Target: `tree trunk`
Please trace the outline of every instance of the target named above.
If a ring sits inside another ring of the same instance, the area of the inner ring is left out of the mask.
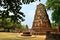
[[[6,30],[9,32],[10,32],[10,29]]]
[[[59,28],[59,33],[60,31],[60,26]]]

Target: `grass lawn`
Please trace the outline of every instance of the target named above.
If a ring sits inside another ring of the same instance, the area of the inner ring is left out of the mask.
[[[0,40],[45,40],[45,36],[40,36],[28,37],[29,36],[22,37],[18,37],[21,35],[18,33],[12,33],[4,32],[0,32]]]

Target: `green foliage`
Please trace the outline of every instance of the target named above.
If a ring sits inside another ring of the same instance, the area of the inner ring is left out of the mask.
[[[26,26],[24,25],[21,26],[23,27],[20,28],[23,32],[26,28]]]
[[[21,25],[19,22],[15,22],[15,23],[10,21],[10,19],[5,20],[3,21],[3,25],[4,26],[0,27],[9,32],[11,30],[13,30],[20,29]]]
[[[55,21],[56,24],[60,26],[60,12],[59,14],[60,9],[56,10],[52,13],[52,20]]]
[[[8,31],[11,29],[16,29],[14,28],[18,29],[22,28],[23,31],[25,29],[24,26],[21,25],[21,21],[24,21],[24,17],[25,17],[24,13],[19,10],[23,7],[21,7],[22,3],[24,4],[28,4],[36,1],[37,0],[0,0],[0,7],[4,8],[2,9],[4,10],[0,10],[0,19],[1,19],[0,23],[0,27],[5,28],[3,29],[8,29]],[[8,15],[11,13],[13,13],[13,15]],[[41,0],[39,0],[39,1],[40,1]],[[21,3],[21,1],[22,1],[22,2]],[[21,26],[22,26],[22,27],[21,28]]]
[[[1,12],[0,16],[2,16],[2,18],[8,18],[8,17],[12,19],[13,21],[14,19],[14,22],[20,19],[23,21],[24,19],[22,18],[26,16],[21,12],[20,13],[21,5],[20,7],[21,3],[20,0],[2,0],[4,1],[1,0],[0,6],[4,9],[7,9],[5,10],[0,10],[1,11],[0,14]],[[11,12],[15,15],[9,15],[10,13]],[[2,4],[2,2],[3,2],[3,3]]]
[[[52,14],[52,20],[56,22],[54,23],[59,26],[60,26],[60,13],[59,15],[60,11],[60,0],[47,0],[46,5],[48,6],[46,6],[48,10],[52,10],[53,11]]]
[[[0,0],[0,7],[1,7],[6,10],[0,10],[0,14],[1,18],[3,18],[2,20],[4,20],[4,18],[10,18],[12,19],[11,22],[13,19],[14,22],[19,21],[24,21],[24,19],[25,15],[21,12],[20,11],[22,3],[26,4],[30,4],[28,3],[33,2],[37,0]],[[10,12],[14,14],[15,15],[10,15],[9,16]],[[21,3],[21,1],[22,1],[22,2]]]
[[[54,10],[60,7],[60,0],[47,0],[46,5],[47,5],[47,9],[51,9]]]
[[[51,27],[54,29],[56,29],[56,25],[53,21],[51,24]]]

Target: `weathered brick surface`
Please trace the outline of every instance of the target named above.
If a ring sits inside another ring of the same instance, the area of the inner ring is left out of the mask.
[[[37,5],[36,13],[35,14],[33,23],[32,27],[33,33],[39,34],[39,32],[42,33],[46,33],[46,31],[52,31],[49,19],[44,5],[42,4],[38,4],[40,5]]]
[[[46,36],[46,40],[60,40],[60,34],[54,33],[47,33]]]

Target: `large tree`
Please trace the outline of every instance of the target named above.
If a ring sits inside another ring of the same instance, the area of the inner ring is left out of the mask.
[[[52,20],[56,22],[54,23],[59,26],[60,26],[60,0],[47,0],[46,5],[48,6],[46,6],[48,10],[52,10],[53,11],[52,14]]]
[[[21,12],[20,11],[22,3],[27,4],[31,2],[37,1],[35,0],[0,0],[0,7],[4,8],[2,9],[7,9],[5,10],[0,10],[0,14],[1,12],[0,16],[1,14],[3,18],[4,16],[4,18],[7,17],[11,17],[12,20],[14,20],[14,22],[20,19],[23,21],[23,17],[25,17],[25,15]],[[14,14],[15,15],[10,15],[12,16],[8,15],[10,14],[10,12]],[[21,17],[21,15],[22,15],[22,16]]]
[[[25,16],[24,13],[19,10],[23,7],[21,7],[22,4],[28,4],[37,0],[0,0],[0,7],[2,7],[3,8],[3,10],[0,10],[0,19],[2,19],[2,21],[1,24],[2,24],[2,27],[5,27],[5,28],[7,27],[8,28],[9,26],[8,25],[10,24],[6,23],[6,20],[4,19],[11,18],[11,22],[14,22],[15,25],[17,23],[21,21],[24,21],[24,18]],[[10,13],[13,13],[13,15],[9,15]],[[5,25],[7,26],[5,27]],[[41,1],[39,0],[39,1]],[[6,23],[6,24],[5,23]],[[5,24],[5,25],[4,24]],[[7,25],[6,24],[7,24]],[[0,26],[1,26],[1,25]]]

